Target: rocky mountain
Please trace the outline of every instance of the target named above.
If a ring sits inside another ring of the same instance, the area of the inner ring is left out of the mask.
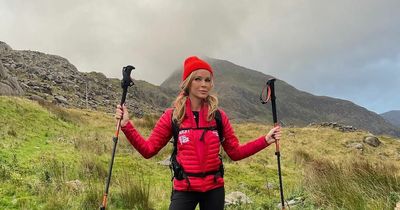
[[[0,95],[22,95],[23,91],[21,87],[20,87],[16,77],[12,77],[8,72],[3,66],[3,64],[0,59]],[[10,47],[5,43],[0,41],[0,55],[6,54],[12,51],[11,47]]]
[[[385,120],[397,127],[400,128],[400,110],[394,110],[380,114]]]
[[[89,108],[113,113],[121,97],[120,79],[109,79],[101,73],[92,72],[88,73],[78,71],[68,60],[59,56],[32,51],[14,50],[4,42],[0,42],[0,95],[20,95],[35,100],[46,100],[66,107]],[[278,117],[284,125],[291,125],[304,126],[311,123],[336,122],[345,125],[349,125],[378,134],[388,134],[400,137],[399,129],[387,122],[380,116],[349,101],[322,96],[316,96],[297,89],[281,80],[277,80],[276,87]],[[215,91],[219,98],[220,105],[229,115],[232,120],[238,121],[271,122],[271,104],[262,105],[259,100],[259,95],[265,83],[271,76],[239,66],[227,61],[207,58],[214,69],[215,75]],[[150,114],[160,114],[165,108],[169,107],[177,94],[181,76],[181,69],[174,73],[159,86],[153,85],[147,82],[136,80],[134,86],[130,88],[128,92],[127,103],[132,113],[139,117],[145,113]],[[117,67],[115,71],[121,71],[122,67]]]
[[[46,100],[67,107],[86,108],[113,112],[121,97],[120,79],[110,79],[101,73],[93,72],[88,73],[80,72],[66,59],[59,56],[32,51],[14,50],[5,43],[1,41],[0,46],[0,95],[21,95],[36,100]],[[145,112],[161,112],[170,105],[171,91],[153,85],[144,81],[135,81],[135,85],[128,90],[127,103],[137,116],[141,116]],[[121,71],[122,67],[118,67],[115,71]]]
[[[380,134],[384,133],[396,136],[400,136],[400,130],[387,122],[379,115],[349,101],[323,96],[316,96],[306,92],[301,91],[281,80],[277,80],[275,84],[277,102],[278,117],[285,125],[297,125],[304,126],[311,123],[330,122],[335,122],[346,125],[349,125],[375,133]],[[230,62],[222,60],[207,58],[214,70],[215,78],[215,93],[219,96],[220,105],[229,115],[232,118],[236,120],[271,122],[271,104],[264,105],[260,103],[259,96],[263,87],[268,79],[272,78],[272,76],[236,65]],[[174,89],[176,91],[181,78],[181,70],[178,70],[162,83],[161,87]]]

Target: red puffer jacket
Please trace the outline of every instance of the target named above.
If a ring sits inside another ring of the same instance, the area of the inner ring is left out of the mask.
[[[218,171],[220,164],[219,154],[220,144],[217,131],[206,131],[202,140],[199,140],[205,130],[199,129],[190,129],[188,130],[181,130],[179,134],[177,159],[186,173],[204,173],[212,171]],[[149,158],[157,154],[169,141],[172,136],[172,128],[171,117],[173,110],[171,108],[166,110],[156,124],[148,139],[143,138],[130,122],[125,125],[122,130],[129,141],[143,157]],[[248,157],[254,154],[268,146],[265,140],[264,135],[243,145],[240,145],[228,118],[224,112],[220,109],[225,140],[222,145],[228,156],[235,161]],[[205,177],[193,177],[189,176],[190,188],[186,180],[180,180],[174,179],[174,189],[180,191],[194,191],[205,192],[223,186],[224,182],[223,177],[219,177],[214,181],[214,175],[209,175]],[[182,128],[198,128],[190,105],[190,100],[187,100],[186,107],[186,113],[183,121],[180,126]],[[199,127],[209,127],[216,126],[216,120],[207,121],[208,107],[206,103],[201,109],[199,113]]]

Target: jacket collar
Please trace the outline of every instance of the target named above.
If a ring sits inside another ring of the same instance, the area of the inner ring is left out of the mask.
[[[207,121],[208,109],[208,104],[207,102],[203,102],[200,109],[199,114],[199,127],[208,127],[209,122]],[[185,114],[187,118],[188,116],[188,120],[190,120],[191,127],[196,127],[196,123],[194,117],[191,107],[191,101],[189,97],[188,97],[186,101]]]

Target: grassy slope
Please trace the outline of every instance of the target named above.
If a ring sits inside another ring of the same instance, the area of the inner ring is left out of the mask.
[[[48,104],[40,104],[15,97],[0,97],[0,209],[93,209],[99,206],[102,195],[110,157],[112,144],[111,140],[114,130],[114,121],[112,115],[90,111],[62,109]],[[313,209],[317,206],[328,208],[354,208],[346,205],[347,200],[338,195],[337,203],[323,198],[335,189],[327,187],[325,192],[318,183],[324,184],[323,179],[327,173],[316,173],[322,171],[320,166],[336,166],[334,175],[351,171],[350,165],[356,160],[366,160],[370,163],[389,167],[392,177],[399,178],[396,167],[391,168],[389,164],[398,165],[400,158],[400,141],[384,136],[379,138],[384,144],[376,149],[365,144],[363,151],[344,147],[349,142],[361,142],[365,132],[344,133],[326,128],[284,128],[282,142],[282,162],[285,197],[289,199],[301,196],[306,201],[299,209]],[[118,146],[110,190],[109,209],[147,209],[148,203],[155,209],[167,209],[169,201],[171,186],[169,169],[156,163],[170,156],[170,144],[155,157],[149,160],[142,159],[131,147],[121,134],[121,140]],[[272,146],[251,157],[238,162],[232,162],[225,158],[226,174],[226,192],[242,191],[252,199],[253,205],[239,206],[229,209],[273,209],[279,202],[279,194],[274,147]],[[362,200],[359,206],[366,209],[390,209],[392,204],[383,204],[397,201],[400,190],[390,185],[387,195],[363,196],[370,199]],[[251,124],[234,125],[238,137],[244,142],[266,133],[270,126]],[[150,117],[144,120],[134,120],[144,136],[148,136],[155,119]],[[359,186],[355,180],[345,179],[338,182],[348,182],[348,186]],[[71,186],[67,181],[80,180],[82,187]],[[382,183],[372,181],[374,186],[384,186],[383,182],[392,183],[382,178]],[[349,191],[349,195],[369,192],[356,189],[355,192]],[[267,182],[273,185],[273,189],[266,189]],[[379,173],[371,169],[379,179]],[[362,175],[355,178],[366,179]]]

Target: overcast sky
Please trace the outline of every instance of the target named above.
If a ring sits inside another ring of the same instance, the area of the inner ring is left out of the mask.
[[[392,110],[400,110],[400,98],[398,94],[400,87],[400,0],[267,0],[237,1],[206,0],[198,1],[176,0],[88,0],[84,1],[72,0],[37,0],[33,1],[11,0],[0,0],[0,41],[6,42],[14,49],[39,51],[65,57],[81,71],[96,71],[104,73],[108,77],[121,77],[121,67],[131,63],[138,69],[134,73],[134,78],[144,80],[158,85],[183,63],[184,58],[190,55],[207,56],[230,61],[239,65],[269,74],[285,81],[299,89],[318,95],[324,95],[349,100],[372,111],[380,113]]]

